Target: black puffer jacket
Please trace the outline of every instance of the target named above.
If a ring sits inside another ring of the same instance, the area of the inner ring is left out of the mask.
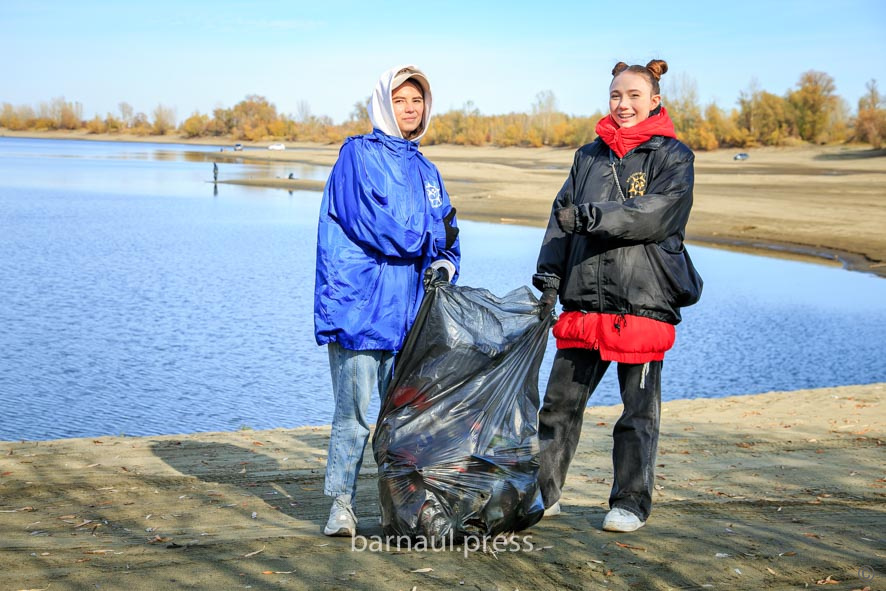
[[[680,308],[695,303],[700,298],[702,283],[684,247],[685,228],[693,201],[694,153],[677,139],[655,136],[619,159],[600,138],[578,150],[570,174],[555,200],[532,283],[539,289],[557,288],[563,309],[644,316],[672,324],[681,322]],[[554,211],[574,204],[577,208],[578,227],[574,234],[566,234],[558,227]]]

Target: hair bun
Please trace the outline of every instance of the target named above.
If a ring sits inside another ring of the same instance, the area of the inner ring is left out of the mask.
[[[668,66],[666,61],[657,59],[653,59],[647,63],[646,67],[652,74],[655,80],[660,80],[661,76],[668,71]]]
[[[621,73],[629,68],[629,65],[624,62],[620,61],[612,68],[612,76],[614,77]]]

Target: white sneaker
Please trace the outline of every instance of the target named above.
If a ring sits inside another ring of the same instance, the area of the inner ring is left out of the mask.
[[[561,514],[561,507],[559,501],[546,509],[545,510],[543,516],[544,518],[550,517],[557,516]]]
[[[631,532],[637,530],[645,525],[645,521],[641,521],[634,513],[617,507],[610,510],[604,518],[602,528],[607,531],[616,532]]]
[[[354,513],[350,495],[345,494],[336,497],[330,511],[330,515],[324,530],[324,534],[328,536],[344,536],[353,537],[356,532],[357,519]]]

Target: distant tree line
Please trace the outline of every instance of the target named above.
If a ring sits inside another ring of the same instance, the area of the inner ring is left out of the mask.
[[[886,105],[874,79],[868,82],[853,118],[845,101],[836,94],[832,76],[812,69],[802,74],[795,87],[781,96],[759,89],[755,82],[739,96],[736,107],[727,112],[714,103],[701,107],[694,80],[679,77],[673,86],[664,88],[663,98],[681,140],[694,149],[711,150],[716,148],[862,142],[880,149],[886,140]],[[196,112],[177,124],[174,109],[159,104],[149,117],[123,102],[118,105],[119,113],[83,120],[81,104],[58,98],[34,108],[3,103],[0,112],[0,127],[17,131],[84,130],[93,134],[132,134],[142,136],[178,134],[187,138],[224,138],[228,140],[259,141],[275,140],[338,143],[348,136],[369,131],[371,126],[366,110],[366,101],[358,101],[346,121],[336,125],[329,117],[313,115],[304,100],[298,104],[296,115],[281,114],[264,96],[249,95],[231,108],[216,108],[211,115]],[[470,101],[463,108],[436,115],[423,143],[430,144],[578,147],[596,138],[595,125],[605,115],[601,110],[590,116],[573,116],[560,112],[553,91],[539,92],[528,114],[482,115]]]

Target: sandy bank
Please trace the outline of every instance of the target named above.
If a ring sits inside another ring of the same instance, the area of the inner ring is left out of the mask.
[[[675,401],[664,404],[653,516],[645,528],[630,534],[609,534],[599,530],[611,481],[610,452],[612,426],[620,409],[602,406],[586,410],[583,438],[567,482],[562,516],[546,519],[522,534],[520,550],[420,552],[412,551],[353,551],[351,539],[329,539],[320,534],[329,506],[321,491],[329,428],[308,428],[130,438],[112,437],[35,442],[0,442],[0,588],[7,589],[383,589],[727,589],[794,589],[827,584],[826,590],[881,589],[886,572],[886,484],[883,473],[886,383],[728,398]],[[359,481],[360,535],[382,535],[376,520],[376,467],[368,453]]]
[[[886,151],[841,147],[805,147],[749,150],[749,161],[734,161],[732,149],[696,154],[696,185],[694,209],[687,230],[690,241],[786,256],[834,260],[852,269],[886,275]],[[424,147],[421,151],[438,165],[460,218],[537,226],[546,225],[552,200],[568,174],[574,153],[572,149],[463,147],[445,145]],[[218,154],[220,160],[237,157],[260,161],[290,161],[332,166],[339,146],[293,146],[283,153],[259,149]],[[268,179],[268,186],[275,186],[276,180]]]
[[[827,259],[856,270],[886,275],[886,152],[861,146],[796,147],[748,149],[749,160],[733,161],[734,149],[697,153],[695,204],[687,230],[689,239],[714,245],[792,257]],[[439,166],[452,200],[463,219],[541,226],[546,224],[552,200],[567,175],[575,151],[571,149],[469,147],[442,145],[422,147],[422,151]],[[212,156],[221,164],[233,160],[301,162],[330,167],[337,157],[339,146],[289,142],[285,151],[268,151],[265,143],[247,144],[243,152],[233,152],[231,140],[212,138],[189,140],[175,136],[88,135],[82,132],[20,133],[5,131],[1,134],[11,137],[41,137],[94,140],[190,143],[219,146],[223,150]],[[227,177],[222,165],[219,180],[294,190],[318,188],[317,181]]]

